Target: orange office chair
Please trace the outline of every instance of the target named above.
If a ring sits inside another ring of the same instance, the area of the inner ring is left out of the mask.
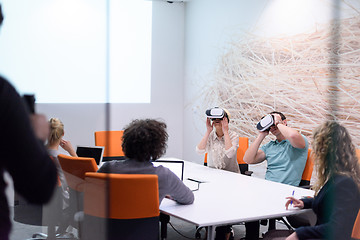
[[[314,167],[314,156],[311,152],[311,151],[310,147],[308,151],[308,156],[306,162],[302,177],[301,176],[301,180],[299,186],[300,187],[310,188],[310,182],[312,174]]]
[[[244,155],[249,146],[249,141],[248,137],[239,137],[239,146],[237,150],[237,160],[241,174],[249,175],[249,177],[252,173],[252,171],[248,171],[248,164],[245,162],[243,160]],[[204,162],[204,166],[207,166],[207,153],[205,153]]]
[[[96,131],[95,134],[95,145],[98,146],[104,146],[104,150],[103,161],[115,160],[124,159],[125,157],[122,148],[122,140],[123,132],[122,130],[120,131]]]
[[[306,163],[299,186],[300,187],[309,189],[311,187],[310,183],[314,165],[314,156],[312,153],[311,149],[308,149],[307,159]],[[309,216],[305,214],[301,214],[297,215],[291,216],[286,217],[286,221],[284,217],[278,219],[276,220],[281,220],[287,227],[289,229],[297,228],[301,226],[310,226]],[[269,230],[274,229],[275,229],[275,223],[274,219],[270,219],[269,222]]]
[[[360,149],[356,149],[356,155],[360,163]]]
[[[67,233],[67,236],[56,234],[56,226],[58,226],[65,231],[68,226],[71,225],[70,221],[64,217],[63,212],[63,205],[63,195],[61,186],[67,182],[63,183],[58,175],[57,185],[53,195],[49,203],[43,206],[43,224],[47,225],[47,234],[40,232],[33,234],[31,239],[27,240],[33,240],[56,239],[65,239],[72,240],[76,239],[71,233]],[[57,166],[59,164],[56,159],[51,156],[50,157]]]
[[[360,238],[360,211],[359,211],[356,219],[354,225],[352,232],[352,239],[356,239],[359,240]]]
[[[98,169],[98,167],[94,159],[95,158],[78,157],[74,157],[62,154],[59,154],[58,157],[59,162],[61,167],[63,171],[69,187],[74,190],[79,192],[83,192],[84,188],[85,180],[85,173],[88,172],[96,172]]]
[[[309,188],[310,188],[310,183],[313,170],[314,164],[314,156],[312,153],[311,149],[308,149],[308,152],[306,164],[302,175],[301,181],[299,185],[300,187]]]
[[[350,236],[354,239],[360,240],[360,211],[359,211],[356,219],[354,225],[352,233],[352,236]],[[359,163],[360,161],[360,149],[356,149],[356,154],[358,158]]]
[[[204,160],[204,166],[207,166],[207,157],[208,153],[205,153]]]
[[[244,174],[250,176],[253,172],[248,170],[248,164],[245,162],[244,162],[243,158],[247,149],[248,149],[249,145],[249,141],[248,137],[239,137],[239,147],[237,150],[237,160],[241,174]]]
[[[60,186],[57,186],[54,193],[52,198],[49,203],[43,206],[42,216],[43,226],[47,226],[47,233],[38,232],[33,234],[31,238],[26,240],[38,240],[55,239],[59,239],[78,240],[72,233],[67,233],[64,235],[56,234],[56,227],[63,223],[61,222],[62,218],[62,210],[63,212],[62,206],[63,198]],[[72,225],[70,221],[64,222],[67,226]]]
[[[86,173],[86,179],[84,197],[84,220],[82,237],[87,240],[110,239],[140,239],[159,240],[159,208],[158,179],[158,175],[140,174],[117,174],[95,173]]]
[[[96,172],[98,169],[98,167],[94,159],[95,158],[78,157],[74,157],[66,155],[60,154],[58,158],[60,165],[64,173],[67,183],[69,187],[70,201],[70,211],[72,216],[78,213],[83,211],[83,194],[85,183],[85,172]],[[78,222],[74,222],[72,225],[78,229],[78,232],[80,232],[80,225]]]

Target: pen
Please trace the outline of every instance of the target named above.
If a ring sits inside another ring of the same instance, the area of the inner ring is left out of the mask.
[[[195,179],[189,178],[186,179],[192,181],[199,183],[201,183],[203,182]]]
[[[294,194],[295,190],[293,190],[292,195],[293,198],[294,196]],[[290,205],[292,205],[293,201],[294,200],[291,200]]]

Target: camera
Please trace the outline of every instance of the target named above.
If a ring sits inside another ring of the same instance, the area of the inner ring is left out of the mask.
[[[31,114],[34,114],[35,112],[35,96],[33,95],[23,95],[22,98],[25,105],[28,110]]]

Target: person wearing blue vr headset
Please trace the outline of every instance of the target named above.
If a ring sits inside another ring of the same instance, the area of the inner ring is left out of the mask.
[[[274,111],[263,117],[257,125],[259,133],[255,140],[251,144],[245,154],[243,160],[249,164],[257,164],[267,160],[267,168],[265,176],[265,179],[276,182],[287,184],[294,186],[299,186],[307,159],[308,149],[308,140],[296,130],[287,125],[287,120],[284,114],[280,112]],[[259,235],[259,221],[246,224],[246,239],[258,239]],[[260,146],[264,139],[271,132],[276,138],[276,140],[271,141],[261,147]],[[270,221],[268,230],[275,229],[275,221]]]

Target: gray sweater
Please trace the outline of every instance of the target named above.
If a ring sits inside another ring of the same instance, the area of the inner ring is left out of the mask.
[[[116,160],[107,162],[106,161],[98,171],[98,172],[107,173],[132,174],[154,174],[158,175],[159,197],[159,205],[166,195],[169,195],[172,199],[181,204],[192,204],[194,200],[194,195],[192,191],[172,172],[168,168],[161,166],[156,167],[150,162],[142,162],[135,160],[129,159],[120,161]]]

